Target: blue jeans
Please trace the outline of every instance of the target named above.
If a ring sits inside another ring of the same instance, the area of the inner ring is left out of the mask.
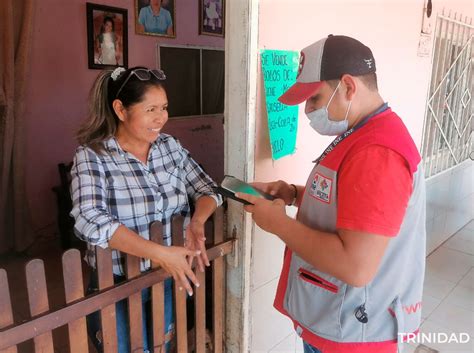
[[[128,304],[127,299],[123,299],[115,304],[116,314],[117,339],[118,349],[118,353],[130,353],[130,344],[128,310]],[[142,290],[141,294],[142,298],[142,318],[143,340],[143,352],[153,351],[153,342],[151,300],[151,289],[147,288]],[[98,311],[86,316],[88,335],[99,353],[103,352],[101,332],[100,313]],[[165,282],[164,296],[165,298],[165,324],[166,334],[172,330],[174,325],[172,295],[172,280],[168,278]],[[98,290],[97,277],[95,272],[92,272],[87,291],[88,295]],[[125,280],[125,277],[114,275],[114,283],[116,284]],[[166,343],[166,351],[170,351],[170,343]]]
[[[312,346],[304,341],[303,340],[304,353],[323,353],[320,350]]]

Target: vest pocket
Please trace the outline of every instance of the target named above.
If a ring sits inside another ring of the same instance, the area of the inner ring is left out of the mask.
[[[308,271],[302,268],[301,267],[298,271],[299,275],[299,278],[305,281],[320,287],[334,293],[338,293],[339,287],[334,284],[320,277],[315,274]]]
[[[287,303],[290,316],[312,332],[323,335],[328,338],[340,339],[342,335],[340,318],[345,292],[346,285],[342,282],[335,278],[322,273],[313,269],[309,270],[300,266],[297,271],[297,276],[295,276],[292,284]]]

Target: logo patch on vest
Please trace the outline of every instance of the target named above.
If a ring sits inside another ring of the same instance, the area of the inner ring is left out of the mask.
[[[312,182],[309,192],[311,196],[321,201],[326,203],[330,203],[331,192],[332,188],[332,179],[324,176],[318,173],[316,173]]]

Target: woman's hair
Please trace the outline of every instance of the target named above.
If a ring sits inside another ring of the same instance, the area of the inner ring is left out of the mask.
[[[136,75],[130,73],[136,69],[148,69],[144,67],[134,67],[121,72],[115,80],[111,77],[112,71],[104,71],[99,74],[90,90],[88,102],[88,115],[85,121],[81,125],[76,135],[80,145],[85,145],[91,148],[98,153],[103,151],[104,147],[102,142],[115,134],[120,121],[113,108],[112,104],[115,99],[119,99],[124,107],[127,109],[143,100],[145,94],[150,87],[159,87],[165,90],[164,84],[164,80],[160,80],[150,73],[150,79],[146,80],[139,80]],[[127,83],[121,88],[126,79]],[[116,95],[120,89],[119,96]]]
[[[105,26],[107,22],[110,22],[112,25],[112,32],[116,31],[115,30],[115,24],[113,18],[109,16],[105,16],[103,22],[101,26],[100,33],[104,33],[105,31]]]

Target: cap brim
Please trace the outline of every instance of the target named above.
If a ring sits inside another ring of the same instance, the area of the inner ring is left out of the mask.
[[[277,99],[282,103],[286,105],[296,105],[301,103],[305,101],[316,93],[319,89],[323,83],[322,81],[317,82],[305,83],[297,82],[292,86],[282,95]]]

